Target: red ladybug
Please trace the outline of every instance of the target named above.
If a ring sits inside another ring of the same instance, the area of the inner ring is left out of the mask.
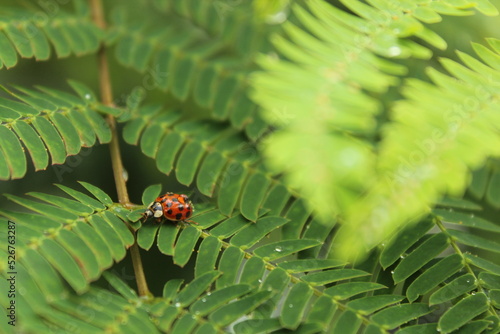
[[[169,192],[157,198],[154,202],[150,204],[148,208],[144,213],[143,222],[150,217],[154,217],[158,223],[162,221],[163,218],[174,222],[183,221],[191,217],[194,210],[194,206],[187,196],[183,194],[177,194]]]

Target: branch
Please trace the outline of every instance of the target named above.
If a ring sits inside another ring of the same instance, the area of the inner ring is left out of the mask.
[[[116,127],[116,121],[112,115],[108,115],[107,120],[112,132],[112,138],[110,144],[110,151],[113,171],[119,202],[123,204],[128,204],[130,203],[126,185],[126,181],[124,177],[125,173],[121,157],[118,137]],[[108,106],[113,106],[113,99],[109,68],[106,56],[106,49],[102,45],[98,53],[99,69],[99,76],[101,99],[104,104]],[[130,251],[138,289],[139,296],[146,296],[150,294],[147,284],[143,268],[137,241],[131,246]],[[106,30],[106,23],[103,12],[102,4],[101,0],[90,0],[90,4],[94,22],[102,30]]]

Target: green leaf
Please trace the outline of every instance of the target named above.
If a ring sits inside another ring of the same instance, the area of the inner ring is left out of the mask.
[[[132,289],[124,282],[118,277],[116,275],[109,272],[104,272],[103,275],[104,277],[113,288],[125,298],[129,300],[137,300],[137,296],[134,290]]]
[[[265,264],[263,260],[257,257],[252,257],[245,262],[240,278],[240,283],[246,283],[252,286],[256,286],[260,285],[261,279],[263,276],[265,269]]]
[[[238,247],[230,246],[223,253],[219,262],[218,270],[223,274],[221,278],[217,280],[217,290],[234,284],[239,270],[240,265],[244,255],[242,251]]]
[[[331,270],[323,271],[315,273],[311,273],[302,278],[305,281],[309,283],[314,286],[319,285],[323,285],[334,282],[342,280],[366,276],[370,274],[362,270],[352,269],[333,269]]]
[[[220,274],[221,273],[217,271],[213,271],[204,274],[196,278],[190,283],[184,287],[182,291],[178,295],[174,301],[181,304],[179,306],[186,307],[195,301],[203,292],[209,288],[211,284],[215,281]]]
[[[437,332],[437,324],[435,323],[430,323],[426,324],[416,325],[406,327],[402,329],[397,332],[399,334],[433,334]]]
[[[474,289],[478,286],[474,276],[471,274],[466,274],[456,278],[433,293],[430,297],[429,301],[430,305],[439,304],[453,299]]]
[[[209,295],[207,295],[193,303],[190,308],[190,312],[197,315],[201,316],[205,316],[212,313],[221,307],[233,300],[239,298],[244,295],[251,291],[251,287],[246,284],[236,284],[213,292]]]
[[[175,172],[176,172],[176,176],[180,183],[187,185],[190,185],[194,179],[197,167],[202,158],[205,153],[205,148],[197,142],[194,141],[187,144],[186,145],[181,152],[177,162]]]
[[[195,266],[195,277],[197,277],[204,273],[209,272],[215,269],[215,265],[222,245],[220,240],[213,236],[209,236],[203,240],[199,248]]]
[[[411,320],[432,312],[432,310],[425,304],[415,303],[413,304],[402,304],[390,307],[383,310],[373,315],[370,319],[377,324],[382,326],[387,329],[392,329],[405,323]]]
[[[27,249],[24,257],[21,262],[24,266],[29,274],[39,287],[48,300],[57,300],[64,296],[65,290],[60,277],[56,272],[57,266],[52,264],[52,260],[50,263],[46,256],[42,255],[41,252],[31,249]],[[80,280],[77,285],[84,285]],[[55,243],[49,241],[51,246]]]
[[[477,256],[470,254],[464,254],[464,256],[468,263],[470,263],[477,267],[488,271],[492,273],[500,275],[500,266],[496,264]]]
[[[377,311],[390,305],[398,303],[404,299],[404,296],[392,295],[378,295],[376,296],[368,296],[353,300],[347,303],[347,306],[361,314],[367,315]]]
[[[124,244],[119,235],[115,231],[102,217],[95,215],[89,217],[88,221],[96,231],[106,242],[115,260],[121,260],[126,254],[126,249]]]
[[[0,149],[3,151],[6,163],[9,167],[11,176],[11,178],[19,178],[23,177],[27,169],[27,165],[25,156],[21,145],[17,137],[8,129],[7,129],[3,124],[0,128]]]
[[[58,130],[65,144],[67,155],[74,155],[79,153],[82,145],[78,132],[73,124],[65,115],[56,112],[51,115],[50,119],[54,125]]]
[[[213,151],[208,154],[203,161],[196,181],[196,184],[200,192],[208,196],[212,196],[216,186],[219,176],[227,162],[227,161],[218,151]]]
[[[106,268],[110,267],[113,262],[113,257],[110,249],[106,241],[104,241],[108,239],[103,238],[98,232],[89,225],[83,222],[77,222],[73,229],[84,241],[91,249],[93,254],[99,263],[100,268]]]
[[[67,251],[54,241],[50,239],[45,239],[43,243],[40,247],[40,252],[50,263],[78,293],[81,293],[88,289],[88,284],[76,261],[69,255]]]
[[[442,233],[439,233],[432,236],[418,247],[400,262],[394,271],[393,277],[395,284],[407,278],[418,270],[440,253],[448,246],[449,242],[448,237]]]
[[[380,289],[386,288],[386,286],[377,283],[367,282],[349,282],[347,283],[339,284],[333,287],[329,288],[325,290],[325,294],[329,295],[338,300],[345,299],[349,298],[358,294],[375,290]]]
[[[439,319],[438,326],[438,331],[448,333],[461,327],[478,315],[484,312],[488,309],[488,299],[484,293],[476,293],[478,294],[471,295],[463,299],[446,311],[446,313]]]
[[[95,211],[88,206],[76,201],[69,199],[61,197],[43,193],[35,192],[31,192],[27,194],[29,195],[54,205],[81,216],[86,216],[91,214]]]
[[[105,220],[112,228],[120,238],[122,242],[127,248],[133,244],[135,240],[133,235],[129,229],[126,223],[110,212],[109,211],[105,211],[100,214]]]
[[[159,249],[163,254],[170,255],[174,255],[174,245],[177,235],[180,230],[180,225],[165,224],[161,224],[158,234],[157,240],[157,244]]]
[[[73,189],[63,185],[57,184],[55,185],[71,196],[83,204],[87,205],[95,210],[103,210],[107,208],[100,202],[92,198],[87,195],[77,191],[73,190]]]
[[[332,318],[336,309],[337,309],[337,305],[333,302],[331,298],[326,296],[320,296],[315,302],[307,316],[307,321],[318,324],[322,326],[325,331],[328,325]]]
[[[182,285],[183,281],[182,279],[171,279],[165,283],[162,294],[163,297],[167,302],[173,300],[177,295],[181,285]]]
[[[500,232],[500,227],[493,223],[479,217],[475,217],[474,215],[468,215],[460,212],[438,209],[434,209],[433,212],[446,222],[454,223],[465,226],[479,229],[487,231]]]
[[[175,246],[174,253],[173,257],[174,263],[182,267],[188,262],[191,255],[194,250],[194,247],[199,238],[201,234],[201,231],[191,226],[189,226],[183,230],[180,235]]]
[[[357,317],[356,313],[348,310],[343,312],[337,320],[332,330],[333,332],[337,333],[356,334],[361,324],[361,319]]]
[[[294,329],[298,327],[303,316],[308,302],[313,293],[313,291],[309,285],[303,282],[299,282],[292,287],[283,305],[280,320],[283,326],[289,329]]]
[[[406,293],[409,301],[412,302],[416,300],[419,295],[423,295],[427,293],[463,267],[462,258],[459,254],[453,254],[441,260],[425,271],[425,272],[415,279],[408,288]]]
[[[66,157],[66,150],[63,142],[59,134],[52,123],[51,123],[46,119],[42,117],[35,117],[32,122],[33,125],[44,141],[50,153],[52,161],[52,164],[59,164],[63,163]]]
[[[92,250],[84,241],[79,235],[71,231],[65,229],[61,229],[56,237],[56,241],[67,250],[78,263],[81,263],[81,267],[82,271],[85,276],[86,280],[89,281],[97,279],[100,274],[100,267],[95,255]]]
[[[301,234],[304,229],[304,225],[311,213],[307,207],[305,201],[301,200],[295,200],[288,210],[285,217],[290,220],[283,228],[283,239],[291,239],[300,238]]]
[[[267,333],[281,328],[281,325],[278,319],[250,319],[238,323],[234,326],[234,330],[236,334],[248,334]]]
[[[192,333],[197,324],[197,321],[189,314],[185,314],[180,316],[175,322],[173,328],[169,332],[173,334],[175,334]]]
[[[307,249],[322,244],[314,240],[301,239],[299,240],[288,240],[280,241],[262,246],[257,248],[252,252],[256,255],[262,257],[266,261],[273,261],[280,258],[293,254],[301,250]]]
[[[432,221],[428,219],[425,219],[405,229],[391,240],[388,246],[384,247],[380,257],[380,262],[383,268],[385,269],[399,259],[408,249],[431,229],[434,225]]]
[[[266,291],[260,291],[246,297],[245,297],[227,305],[223,306],[211,314],[209,316],[209,320],[214,322],[221,327],[226,326],[242,316],[249,313],[269,298],[272,292]]]
[[[226,215],[231,215],[236,204],[238,200],[238,194],[248,173],[247,169],[243,168],[239,162],[233,162],[228,165],[223,173],[223,176],[221,180],[221,185],[219,191],[217,204],[222,213]]]
[[[331,259],[303,259],[301,260],[285,261],[278,264],[279,267],[282,268],[291,273],[298,273],[326,269],[345,265],[345,262],[337,260]]]
[[[270,232],[283,225],[288,221],[284,218],[278,217],[274,217],[266,217],[259,219],[256,223],[250,224],[245,227],[232,237],[230,241],[232,245],[245,249],[250,247],[260,240],[266,235]]]
[[[227,238],[231,236],[239,231],[250,223],[242,216],[238,214],[226,220],[219,224],[214,228],[210,231],[212,235],[221,239]]]
[[[149,250],[153,244],[157,233],[159,228],[166,224],[150,223],[148,224],[142,225],[142,226],[137,235],[137,242],[140,247],[146,250]]]
[[[48,164],[48,155],[45,147],[42,141],[38,135],[33,128],[24,122],[16,122],[12,125],[16,133],[23,142],[29,152],[36,170],[40,170],[46,168]]]
[[[480,272],[482,273],[479,273],[480,284],[486,286],[487,288],[494,289],[500,289],[500,275],[495,275],[490,273],[484,272]]]
[[[500,244],[482,237],[474,235],[473,234],[457,230],[448,230],[448,232],[454,239],[463,244],[498,253],[500,253]]]
[[[109,196],[103,191],[99,188],[90,184],[90,183],[79,181],[79,183],[83,186],[104,205],[109,206],[113,205],[113,202]]]
[[[258,212],[262,201],[270,184],[271,180],[261,173],[257,172],[249,176],[244,187],[242,191],[241,206],[241,212],[243,216],[251,221],[256,221],[258,217]]]
[[[142,201],[143,205],[150,205],[160,194],[162,188],[162,184],[154,184],[156,185],[151,185],[147,187],[144,191],[142,195]]]
[[[2,50],[0,53],[0,69],[4,64],[6,68],[14,67],[17,62],[17,56],[16,51],[13,47],[12,45],[3,32],[1,32],[0,35],[0,50]]]

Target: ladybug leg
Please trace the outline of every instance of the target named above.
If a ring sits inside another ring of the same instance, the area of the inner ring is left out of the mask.
[[[141,219],[140,218],[141,223],[147,222],[146,221],[149,217],[153,216],[153,212],[149,209],[144,212],[143,213]]]

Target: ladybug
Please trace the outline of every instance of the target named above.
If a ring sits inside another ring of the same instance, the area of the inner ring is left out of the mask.
[[[194,206],[187,196],[183,194],[177,194],[169,192],[161,196],[157,197],[155,201],[149,205],[147,210],[144,213],[143,221],[147,220],[150,217],[154,217],[158,223],[162,221],[163,218],[174,222],[183,221],[191,217],[194,210]]]

